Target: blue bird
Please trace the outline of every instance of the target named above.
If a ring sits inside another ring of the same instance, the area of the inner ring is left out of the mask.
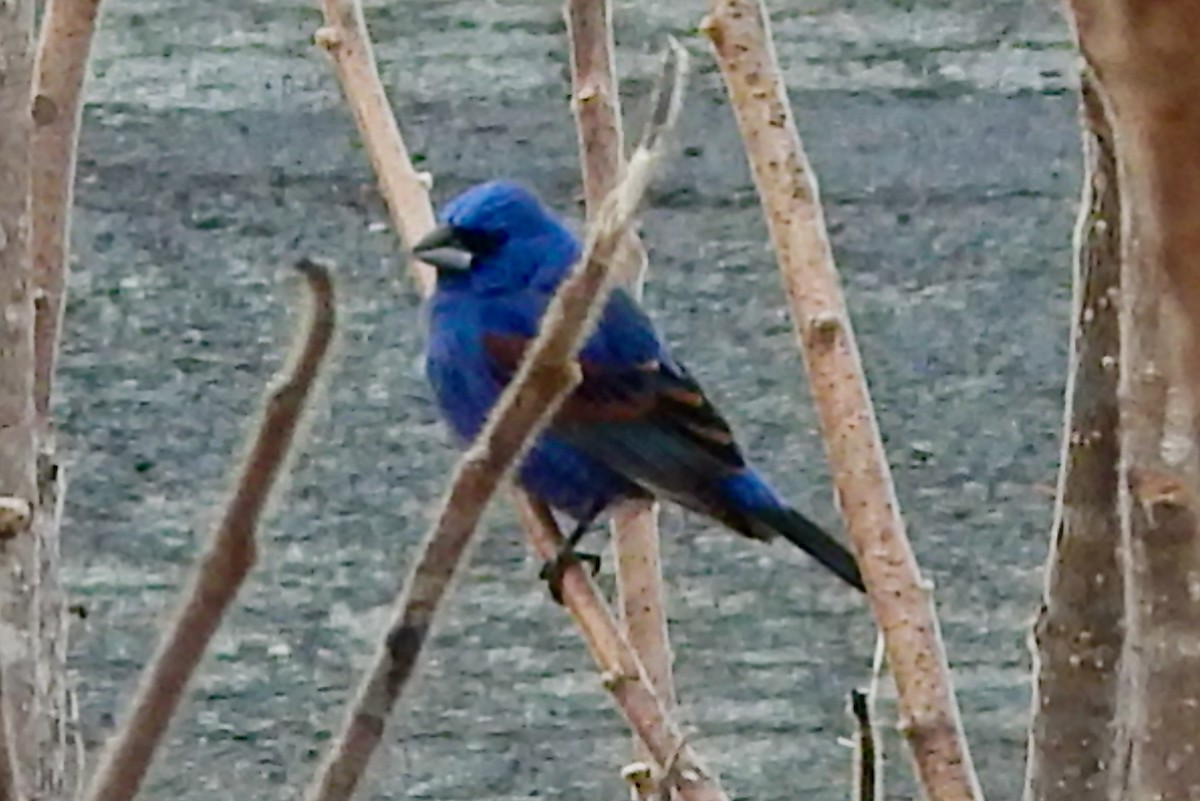
[[[744,457],[729,426],[688,371],[671,354],[644,311],[629,294],[618,287],[611,294],[579,356],[583,379],[517,468],[517,481],[529,493],[578,521],[557,564],[577,557],[573,550],[592,522],[614,503],[631,498],[660,497],[710,517],[748,538],[767,541],[783,535],[854,588],[864,589],[860,573],[852,553],[812,521],[786,504]],[[526,188],[504,180],[477,185],[450,200],[440,212],[440,225],[413,248],[414,256],[436,268],[436,289],[430,301],[426,369],[438,407],[458,440],[468,444],[479,432],[534,336],[553,293],[582,253],[578,238]],[[554,570],[547,570],[552,590],[557,594]]]

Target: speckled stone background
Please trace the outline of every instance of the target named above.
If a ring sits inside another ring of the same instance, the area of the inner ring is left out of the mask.
[[[354,130],[324,56],[309,43],[321,19],[315,5],[291,0],[108,0],[87,97],[59,417],[72,464],[65,543],[70,590],[91,612],[76,628],[73,654],[87,735],[94,748],[111,729],[224,493],[230,461],[287,339],[297,284],[282,267],[302,253],[333,257],[340,265],[344,336],[296,469],[263,535],[262,561],[221,634],[143,797],[174,800],[294,798],[329,740],[453,459],[420,374],[421,318]],[[1070,234],[1080,178],[1071,47],[1053,4],[1007,0],[980,11],[970,2],[771,2],[798,123],[820,176],[838,258],[912,540],[936,592],[975,757],[992,798],[1018,796],[1029,692],[1026,635],[1036,601],[1050,513],[1066,349]],[[783,491],[820,520],[836,525],[824,460],[757,203],[715,67],[696,29],[704,3],[618,0],[615,15],[628,118],[635,121],[664,33],[680,35],[696,57],[677,159],[655,191],[643,225],[654,265],[646,302],[678,352],[729,412],[750,449]],[[735,798],[841,800],[849,793],[844,694],[865,678],[874,636],[865,606],[788,548],[744,542],[671,509],[664,517],[665,556],[683,721]],[[431,646],[418,692],[396,717],[363,799],[624,798],[618,774],[628,739],[565,615],[547,599],[504,504],[499,504]],[[411,149],[437,177],[437,197],[501,173],[526,180],[562,209],[577,214],[578,170],[566,94],[564,33],[557,2],[396,0],[367,7],[381,66]],[[888,753],[891,798],[912,797],[906,759],[894,740]]]

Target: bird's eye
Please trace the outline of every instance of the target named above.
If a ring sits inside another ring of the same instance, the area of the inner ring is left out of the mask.
[[[507,237],[504,233],[475,230],[469,230],[459,229],[456,233],[458,239],[466,249],[475,255],[486,255],[496,250],[503,244]]]

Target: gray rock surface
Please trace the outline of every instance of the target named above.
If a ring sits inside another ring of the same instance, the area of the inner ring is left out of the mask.
[[[230,463],[288,336],[296,281],[280,268],[305,253],[339,262],[345,331],[304,449],[264,534],[261,564],[224,628],[143,797],[290,799],[328,743],[454,458],[420,377],[421,319],[359,142],[328,65],[309,40],[321,20],[315,5],[290,1],[112,0],[104,15],[83,133],[60,415],[72,471],[65,542],[71,592],[91,613],[76,629],[73,651],[88,739],[94,748],[111,729],[224,495]],[[802,131],[821,179],[834,242],[910,533],[936,593],[981,780],[995,799],[1018,795],[1029,692],[1026,637],[1038,594],[1057,453],[1070,288],[1069,246],[1080,167],[1067,29],[1048,6],[1011,0],[981,11],[966,2],[773,3],[778,43]],[[758,460],[786,494],[829,526],[837,524],[820,443],[757,203],[715,67],[695,29],[704,4],[618,1],[615,12],[628,119],[635,122],[663,33],[683,36],[697,71],[680,130],[680,154],[655,192],[643,226],[654,266],[646,302],[680,354],[727,410]],[[671,509],[664,517],[666,570],[683,721],[736,798],[844,800],[848,793],[846,691],[865,680],[874,638],[865,606],[796,553],[739,540]],[[547,599],[505,504],[500,504],[433,642],[416,697],[396,717],[362,798],[619,798],[628,738],[566,616]],[[565,43],[557,3],[505,0],[469,3],[396,1],[367,7],[382,69],[411,149],[437,177],[437,197],[501,173],[524,179],[563,209],[576,214],[579,178],[564,78]],[[895,739],[889,743],[891,798],[910,797],[907,760]]]

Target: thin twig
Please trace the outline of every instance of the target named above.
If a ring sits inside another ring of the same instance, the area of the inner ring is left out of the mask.
[[[589,215],[594,215],[605,195],[614,187],[625,165],[618,81],[613,60],[612,8],[608,0],[567,0],[564,10],[571,53],[572,106],[578,137],[586,205]],[[672,677],[672,658],[664,606],[657,503],[639,501],[622,505],[614,513],[611,526],[621,628],[639,656],[660,699],[668,710],[674,706],[675,692]],[[625,239],[614,269],[621,281],[640,297],[646,270],[646,251],[633,229]],[[640,739],[635,737],[635,758],[644,759],[648,756]]]
[[[142,677],[130,714],[106,750],[85,797],[90,801],[126,801],[136,795],[154,754],[193,673],[224,614],[256,560],[255,532],[279,477],[284,473],[295,434],[332,342],[336,325],[334,288],[328,267],[307,259],[297,263],[311,295],[311,310],[298,341],[300,348],[284,378],[269,391],[263,413],[224,514],[186,594],[187,599]]]
[[[360,3],[356,0],[320,0],[326,26],[315,34],[315,42],[329,53],[341,86],[362,137],[394,228],[406,246],[411,246],[434,227],[434,217],[428,196],[429,178],[418,173],[413,167],[377,71],[371,42]],[[427,297],[433,289],[434,275],[430,266],[409,258],[409,270],[422,295]]]
[[[589,233],[584,255],[552,299],[538,335],[475,442],[459,462],[437,516],[418,551],[414,565],[395,602],[387,632],[357,692],[339,736],[306,793],[308,801],[340,801],[351,797],[384,731],[388,717],[410,681],[440,605],[472,541],[481,516],[502,480],[581,378],[576,356],[609,290],[612,260],[636,213],[659,155],[658,149],[641,148],[636,162],[606,200]],[[657,143],[659,130],[649,126],[646,140]],[[655,122],[665,127],[674,124],[675,114]]]
[[[853,752],[853,791],[852,796],[855,801],[877,801],[883,797],[879,790],[880,769],[881,759],[874,727],[872,699],[869,693],[854,688],[850,693],[850,710],[856,724],[856,733]]]
[[[588,572],[575,563],[563,570],[561,587],[563,603],[575,622],[601,672],[604,689],[608,691],[658,767],[665,789],[675,789],[684,801],[728,801],[716,777],[706,770],[656,693],[637,655],[622,634]],[[564,540],[549,510],[520,491],[516,502],[532,549],[540,560],[549,560],[559,553]]]
[[[982,796],[966,742],[928,584],[921,579],[904,527],[829,243],[815,181],[797,131],[774,54],[766,11],[760,0],[716,0],[701,28],[712,41],[744,142],[792,309],[793,320],[820,420],[840,508],[861,565],[875,617],[883,633],[899,693],[902,728],[914,759],[922,786],[932,801],[978,799]]]
[[[606,0],[567,0],[564,10],[569,42],[572,91],[571,107],[575,117],[583,180],[585,200],[589,213],[595,213],[604,197],[615,187],[624,164],[624,140],[617,79],[612,58],[613,45],[610,3]]]
[[[656,692],[669,710],[675,706],[675,693],[672,675],[673,654],[670,646],[664,599],[658,520],[659,506],[655,502],[637,501],[621,505],[614,511],[611,526],[613,545],[616,556],[616,577],[621,626],[645,667]]]

